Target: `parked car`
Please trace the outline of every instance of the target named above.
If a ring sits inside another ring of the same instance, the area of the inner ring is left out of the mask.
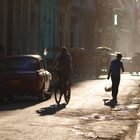
[[[1,64],[0,73],[0,97],[1,99],[6,98],[11,99],[15,96],[30,95],[37,97],[40,101],[43,101],[51,97],[51,92],[50,92],[52,77],[51,73],[46,70],[43,59],[40,55],[18,55],[14,56],[6,56],[3,60]]]

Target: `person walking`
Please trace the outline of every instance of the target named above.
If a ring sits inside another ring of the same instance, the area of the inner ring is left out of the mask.
[[[121,63],[122,54],[117,54],[117,58],[116,59],[111,61],[111,64],[109,70],[107,80],[108,78],[108,81],[111,76],[112,86],[112,98],[114,99],[112,99],[116,104],[117,102],[118,89],[119,87],[120,81],[121,69],[123,73],[124,71],[124,67],[122,61]]]

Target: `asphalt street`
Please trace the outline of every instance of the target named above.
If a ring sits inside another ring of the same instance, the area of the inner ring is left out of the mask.
[[[72,94],[70,102],[67,106],[62,98],[61,105],[56,105],[53,95],[50,100],[43,102],[39,103],[34,100],[34,98],[18,98],[11,102],[7,101],[0,103],[0,139],[3,140],[67,140],[87,140],[91,139],[100,140],[140,140],[140,121],[139,123],[140,115],[139,107],[140,101],[140,76],[132,75],[126,73],[122,75],[119,90],[118,103],[115,107],[110,104],[106,104],[111,98],[111,92],[105,92],[104,88],[107,81],[106,76],[102,76],[97,79],[91,76],[89,77],[78,77],[75,79],[76,81],[73,85],[72,90]]]

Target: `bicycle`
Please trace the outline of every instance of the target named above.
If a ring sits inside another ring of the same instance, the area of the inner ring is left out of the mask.
[[[59,72],[59,77],[57,73],[57,78],[55,78],[54,91],[55,100],[57,104],[60,104],[61,99],[64,94],[64,99],[67,105],[69,103],[71,95],[71,86],[66,77],[67,77],[65,72],[64,72],[60,74]]]

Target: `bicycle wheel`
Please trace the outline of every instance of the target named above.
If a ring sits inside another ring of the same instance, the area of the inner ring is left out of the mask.
[[[61,84],[57,83],[56,82],[54,92],[55,96],[55,100],[57,104],[59,104],[61,100],[62,94],[62,92],[60,90],[60,85]]]
[[[71,94],[71,87],[68,83],[68,85],[65,86],[67,86],[66,89],[65,94],[64,92],[64,97],[66,104],[68,104],[70,100]]]

